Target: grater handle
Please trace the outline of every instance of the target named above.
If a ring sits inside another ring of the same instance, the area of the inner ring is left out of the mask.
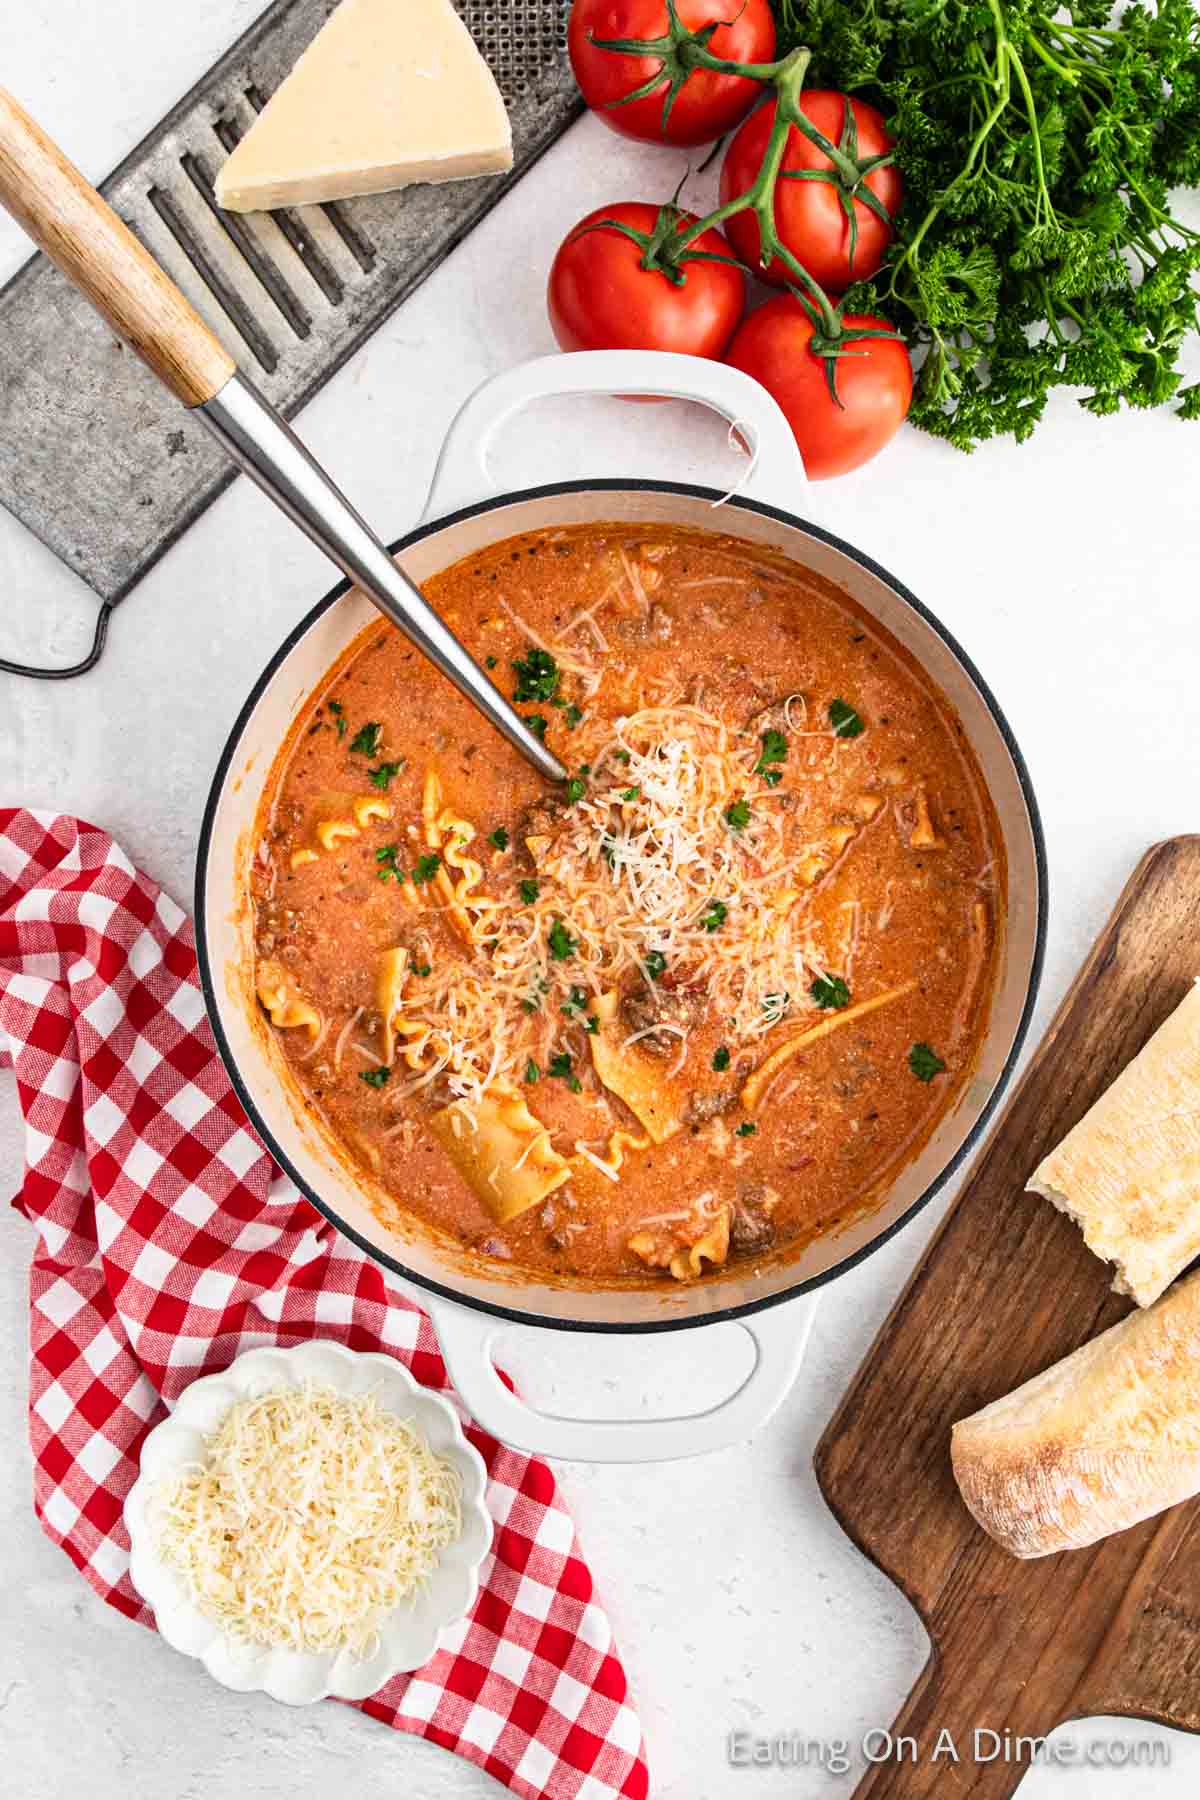
[[[5,89],[0,86],[0,202],[177,399],[198,412],[229,455],[460,691],[545,780],[565,781],[566,770],[429,605],[380,540],[268,402],[239,373],[231,356],[128,228]]]
[[[8,92],[0,86],[0,203],[161,381],[183,403],[191,408],[210,400],[236,372],[233,358],[131,231]]]

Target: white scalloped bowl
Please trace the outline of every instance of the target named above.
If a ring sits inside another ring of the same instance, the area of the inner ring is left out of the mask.
[[[149,1433],[142,1447],[139,1475],[125,1502],[124,1517],[131,1541],[130,1575],[136,1589],[153,1610],[160,1633],[175,1650],[199,1659],[218,1682],[240,1692],[261,1691],[288,1705],[304,1705],[328,1696],[358,1701],[378,1691],[395,1674],[422,1666],[435,1651],[440,1633],[463,1618],[473,1605],[479,1586],[479,1570],[492,1544],[492,1523],[485,1502],[486,1472],[482,1459],[464,1437],[459,1417],[449,1402],[417,1383],[403,1365],[383,1354],[352,1352],[333,1342],[314,1340],[287,1349],[263,1348],[243,1352],[226,1371],[196,1379],[183,1393],[171,1416]],[[462,1481],[462,1532],[442,1553],[427,1585],[381,1620],[375,1654],[360,1660],[347,1649],[319,1653],[258,1646],[233,1638],[194,1605],[183,1578],[158,1557],[145,1511],[148,1491],[164,1474],[203,1457],[205,1442],[234,1403],[280,1389],[301,1387],[307,1381],[352,1396],[372,1392],[386,1409],[416,1426],[433,1450],[456,1468]]]

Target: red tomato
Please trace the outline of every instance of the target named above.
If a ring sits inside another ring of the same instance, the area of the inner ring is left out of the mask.
[[[912,370],[905,343],[894,338],[868,337],[846,346],[851,353],[837,359],[836,385],[840,408],[829,395],[824,361],[809,348],[814,328],[801,303],[791,294],[772,298],[743,321],[724,360],[754,377],[773,395],[790,423],[810,479],[820,480],[846,473],[869,461],[891,440],[907,415],[912,395]],[[849,328],[893,329],[885,319],[847,314],[843,322]]]
[[[657,40],[670,30],[665,0],[574,0],[569,22],[568,47],[575,76],[587,104],[613,131],[638,140],[686,146],[702,145],[722,135],[744,118],[763,90],[759,82],[700,69],[691,72],[675,96],[665,130],[662,117],[667,81],[644,97],[622,105],[614,105],[653,77],[664,66],[661,57],[628,55],[597,48],[591,39]],[[692,32],[715,20],[721,22],[707,45],[714,56],[741,62],[771,61],[775,53],[775,25],[767,0],[678,0],[675,8],[681,24]]]
[[[826,291],[839,294],[855,280],[869,279],[879,269],[893,232],[861,199],[854,200],[858,239],[850,262],[850,224],[837,189],[829,182],[786,178],[787,169],[831,169],[831,160],[796,127],[791,125],[775,190],[775,226],[781,241]],[[774,119],[774,107],[765,104],[742,125],[726,152],[720,180],[720,199],[723,204],[750,189],[758,173]],[[845,97],[836,91],[810,90],[799,95],[799,109],[831,143],[839,144],[843,134]],[[881,114],[872,106],[853,98],[850,103],[857,131],[859,161],[864,161],[893,148]],[[761,249],[758,221],[750,209],[729,218],[724,228],[739,257],[758,272]],[[902,177],[891,163],[869,174],[865,183],[893,218],[902,198]],[[777,256],[761,277],[774,285],[785,286],[791,277]]]
[[[745,296],[745,277],[733,263],[685,262],[680,286],[659,270],[641,268],[642,248],[617,229],[598,222],[611,219],[650,235],[660,210],[652,203],[622,202],[593,211],[570,232],[557,253],[549,275],[547,301],[553,332],[562,349],[642,348],[675,351],[716,359],[722,356],[741,318]],[[716,229],[703,233],[694,247],[709,253],[730,256],[729,245]],[[694,222],[692,215],[683,215],[683,222]]]

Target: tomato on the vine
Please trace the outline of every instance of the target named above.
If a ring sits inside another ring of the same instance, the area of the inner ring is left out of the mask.
[[[890,335],[855,337],[846,343],[845,352],[833,359],[836,400],[830,392],[826,361],[811,348],[816,327],[800,301],[790,293],[773,298],[748,316],[737,332],[723,360],[756,378],[774,396],[792,427],[809,479],[824,479],[849,472],[871,459],[891,440],[906,417],[912,397],[912,370],[907,350],[886,320],[868,315],[846,315],[841,323],[848,332],[878,332]]]
[[[549,315],[556,339],[563,349],[647,348],[720,359],[734,333],[745,304],[745,277],[732,259],[728,243],[715,228],[704,233],[693,243],[695,251],[731,259],[727,261],[688,260],[681,265],[679,282],[660,269],[643,267],[644,245],[627,232],[649,241],[658,227],[665,210],[651,203],[623,202],[595,210],[577,224],[560,246],[550,272],[547,295]],[[666,222],[694,223],[694,216],[671,210]]]
[[[675,64],[670,56],[637,54],[602,49],[595,40],[651,41],[671,37],[673,28],[666,0],[574,0],[568,26],[568,46],[574,73],[587,105],[615,132],[644,141],[691,147],[707,143],[734,128],[748,113],[763,90],[757,81],[688,65],[686,42]],[[767,63],[774,57],[776,34],[769,0],[676,0],[675,11],[683,39],[716,24],[705,46],[714,57],[745,63]],[[651,90],[629,101],[627,97],[649,84]],[[671,98],[666,122],[663,105]]]
[[[850,171],[892,152],[894,145],[880,112],[869,104],[833,91],[813,89],[800,93],[797,108],[845,159],[840,183],[834,161],[794,125],[789,126],[782,164],[774,190],[774,223],[779,239],[827,292],[841,293],[854,281],[868,279],[878,271],[892,236],[892,223],[902,197],[902,177],[893,162],[867,169],[856,182]],[[774,119],[774,108],[768,103],[749,117],[730,143],[720,175],[720,198],[723,205],[750,189],[759,173]],[[777,256],[765,271],[759,269],[761,243],[757,218],[749,208],[729,218],[724,228],[739,257],[772,285],[785,286],[791,277]],[[861,198],[862,188],[869,190],[874,202]],[[795,171],[820,172],[824,179]]]

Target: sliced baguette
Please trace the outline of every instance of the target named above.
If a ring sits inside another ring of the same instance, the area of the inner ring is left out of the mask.
[[[1076,1220],[1091,1251],[1115,1265],[1114,1290],[1131,1295],[1141,1307],[1150,1306],[1200,1253],[1200,988],[1197,984],[1095,1105],[1036,1170],[1028,1187]]]
[[[1200,1492],[1200,1272],[1181,1282],[1148,1310],[1134,1313],[1054,1366],[954,1426],[951,1445],[952,1469],[966,1505],[983,1529],[1015,1557],[1030,1558],[1088,1545]]]

